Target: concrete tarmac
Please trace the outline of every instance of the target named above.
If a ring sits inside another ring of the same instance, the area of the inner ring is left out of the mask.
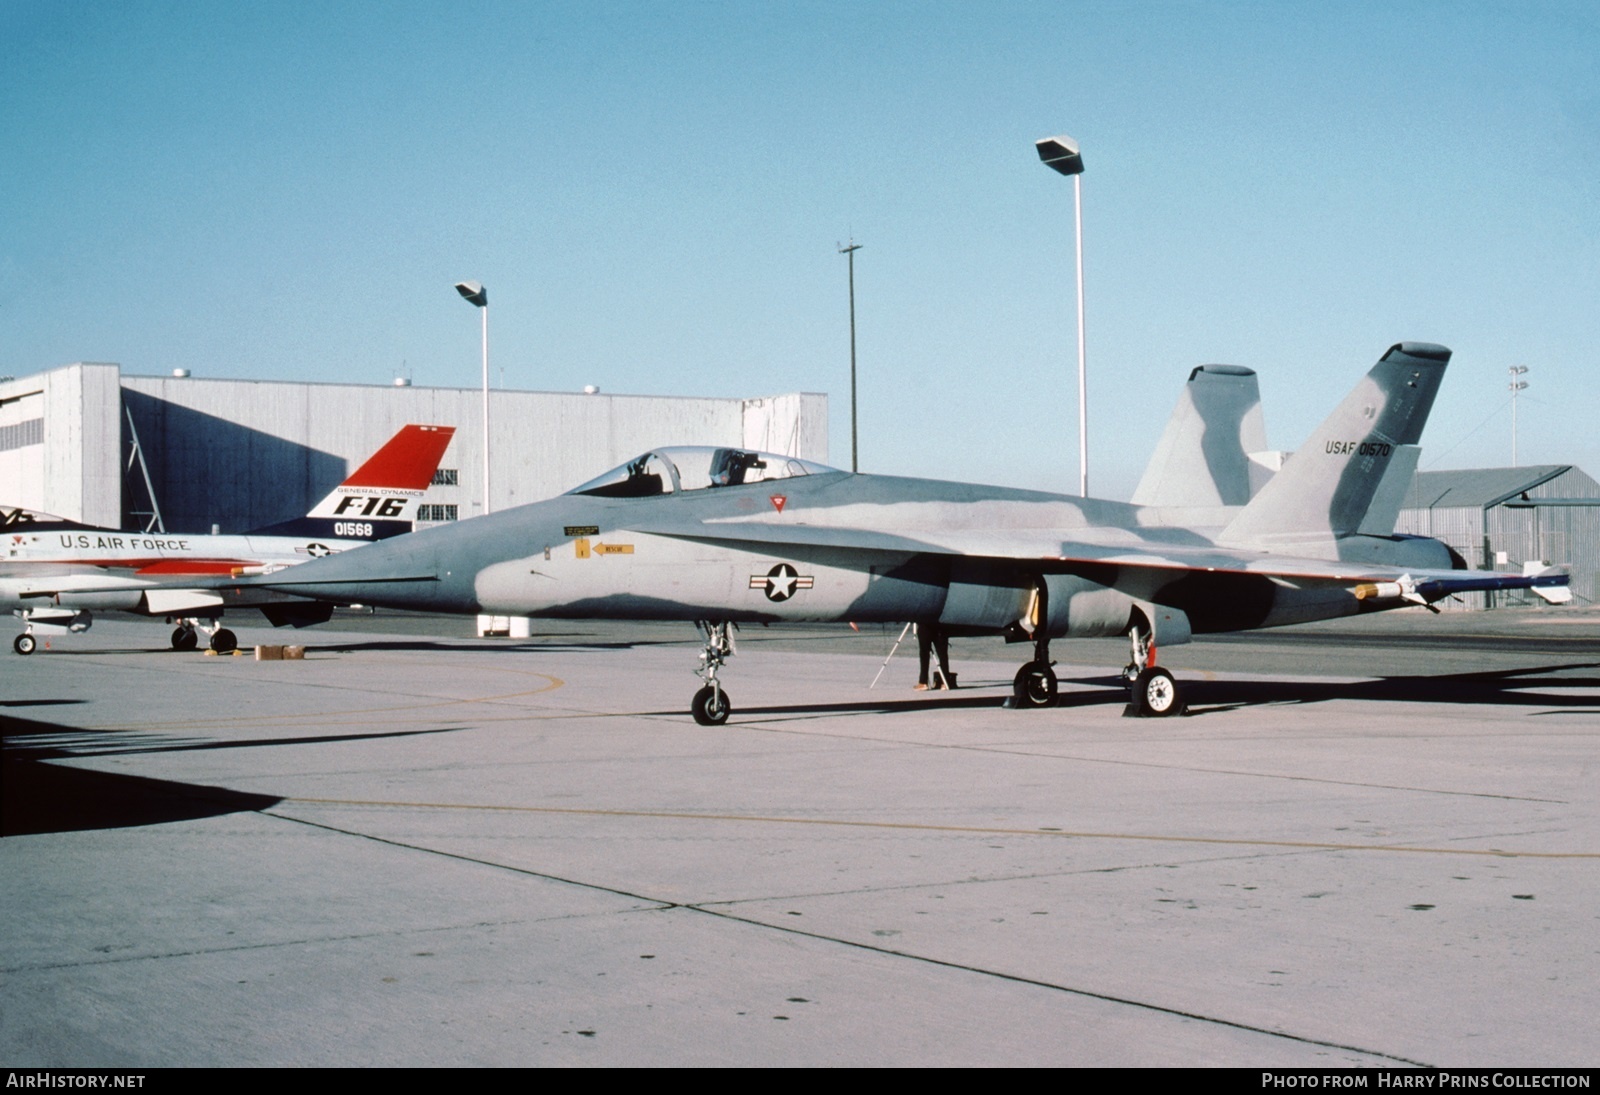
[[[1026,647],[957,640],[958,692],[914,693],[915,645],[909,639],[871,690],[895,629],[751,629],[724,675],[735,709],[729,726],[702,729],[687,716],[697,647],[688,625],[540,625],[533,641],[466,639],[461,621],[379,616],[293,634],[237,626],[242,643],[307,641],[304,662],[172,653],[159,623],[109,621],[0,664],[5,764],[0,879],[0,1060],[11,1066],[332,1065],[903,1065],[1582,1066],[1595,1063],[1600,997],[1599,614],[1498,612],[1362,621],[1173,648],[1161,658],[1190,688],[1187,718],[1123,718],[1122,643],[1057,643],[1065,706],[1041,712],[1000,708]]]

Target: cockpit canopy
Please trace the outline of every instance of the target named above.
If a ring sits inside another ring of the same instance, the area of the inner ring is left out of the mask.
[[[66,519],[52,514],[21,508],[0,507],[0,529],[8,533],[65,529],[95,529],[101,531],[108,531],[103,528]]]
[[[797,458],[744,449],[693,446],[664,448],[648,452],[567,492],[572,495],[624,498],[652,497],[682,491],[741,486],[808,475],[836,472],[834,468]]]

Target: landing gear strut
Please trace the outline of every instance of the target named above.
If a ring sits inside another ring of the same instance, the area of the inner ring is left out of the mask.
[[[719,726],[725,724],[731,712],[731,704],[717,677],[718,671],[735,652],[729,622],[697,621],[696,625],[704,637],[704,645],[700,655],[701,665],[697,673],[706,683],[694,696],[691,705],[691,712],[697,724],[704,726]]]
[[[1149,632],[1136,622],[1129,630],[1131,661],[1122,673],[1130,688],[1130,712],[1137,717],[1166,717],[1181,714],[1186,708],[1178,683],[1169,671],[1153,664],[1155,659],[1155,649]]]
[[[1040,708],[1054,706],[1058,699],[1058,680],[1053,670],[1049,652],[1048,617],[1048,590],[1045,581],[1036,581],[1033,607],[1029,615],[1030,621],[1033,625],[1032,638],[1034,645],[1033,660],[1023,665],[1014,677],[1012,706],[1016,708]]]

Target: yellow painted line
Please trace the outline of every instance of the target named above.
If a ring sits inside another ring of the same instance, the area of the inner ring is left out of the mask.
[[[352,806],[410,809],[486,811],[554,815],[699,821],[744,822],[809,826],[823,826],[995,836],[1021,836],[1122,841],[1129,841],[1321,850],[1393,852],[1509,858],[1570,859],[1600,859],[1600,853],[1517,852],[1505,850],[1232,838],[1172,835],[944,825],[831,819],[584,808],[572,808],[311,798],[295,796],[281,801],[315,805]]]

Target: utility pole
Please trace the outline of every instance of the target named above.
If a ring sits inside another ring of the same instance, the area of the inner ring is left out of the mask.
[[[1518,420],[1517,413],[1518,393],[1528,387],[1528,383],[1520,378],[1528,372],[1528,368],[1524,366],[1511,366],[1508,371],[1511,377],[1510,388],[1512,395],[1512,458],[1511,463],[1513,468],[1518,467]]]
[[[851,364],[851,450],[852,454],[851,469],[853,473],[859,472],[858,449],[857,371],[856,330],[853,269],[854,255],[862,246],[854,243],[853,237],[848,245],[839,247],[839,252],[847,256],[849,271],[849,297]]]

